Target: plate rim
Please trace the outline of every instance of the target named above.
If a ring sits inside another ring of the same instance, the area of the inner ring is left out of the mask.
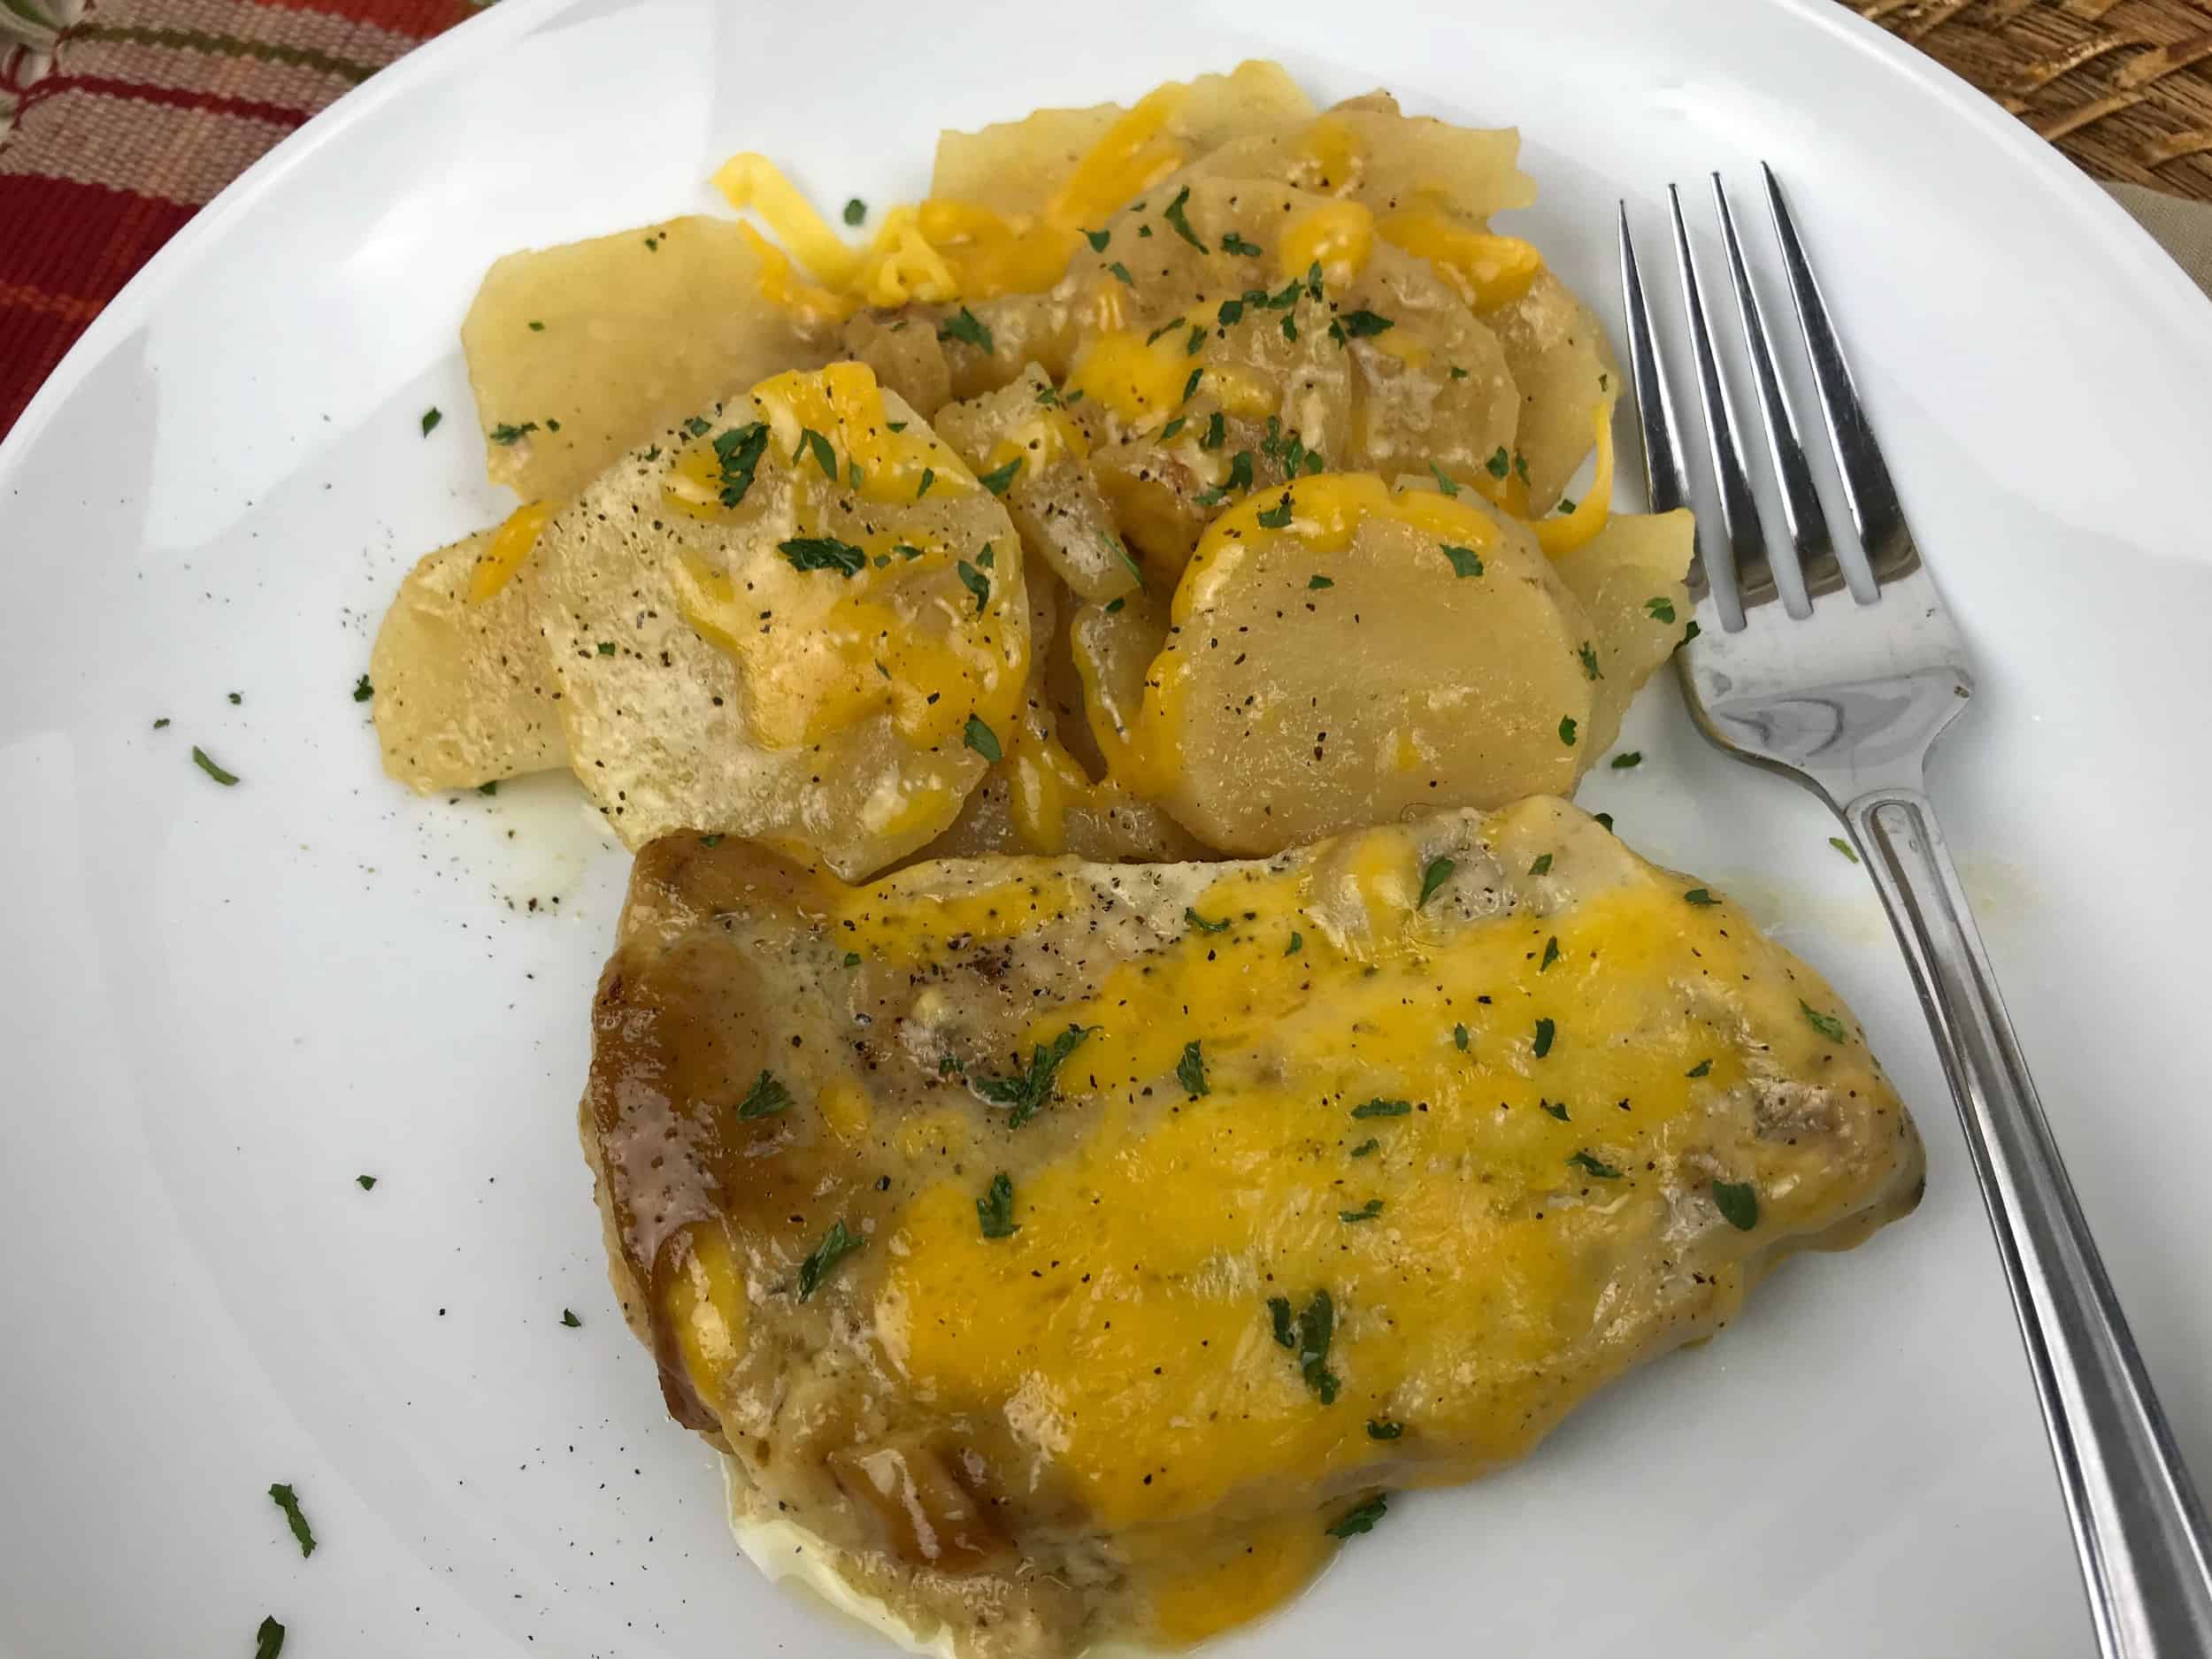
[[[472,63],[502,42],[529,33],[587,0],[503,0],[417,46],[319,111],[260,157],[203,206],[119,290],[42,382],[12,428],[0,437],[0,479],[8,475],[77,388],[244,212],[321,147],[373,117],[388,104]],[[2138,264],[2139,295],[2162,298],[2177,326],[2192,327],[2212,351],[2212,300],[2108,190],[2049,142],[1959,74],[1835,0],[1739,0],[1771,5],[1916,88],[1979,132],[2093,231],[2151,256]]]

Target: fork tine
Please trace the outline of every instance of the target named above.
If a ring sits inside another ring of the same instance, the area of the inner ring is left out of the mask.
[[[1717,546],[1700,540],[1724,630],[1735,633],[1744,626],[1744,606],[1774,596],[1774,582],[1765,553],[1763,532],[1740,446],[1732,401],[1714,347],[1678,190],[1671,184],[1669,194],[1678,273],[1683,288],[1709,449],[1719,489],[1723,534]]]
[[[1876,584],[1904,577],[1918,567],[1919,559],[1886,466],[1867,419],[1829,311],[1773,170],[1762,163],[1770,209],[1799,322],[1805,339],[1818,398],[1854,522]]]
[[[1771,339],[1745,257],[1727,195],[1718,173],[1711,174],[1712,188],[1737,309],[1759,402],[1769,457],[1778,480],[1789,545],[1808,601],[1840,589],[1847,584],[1824,511],[1815,488],[1791,400],[1777,368]],[[1862,599],[1870,602],[1875,597],[1870,583]]]
[[[1642,433],[1647,493],[1655,514],[1692,505],[1691,485],[1679,425],[1641,280],[1624,202],[1620,204],[1618,238],[1621,285],[1630,345],[1632,387]]]

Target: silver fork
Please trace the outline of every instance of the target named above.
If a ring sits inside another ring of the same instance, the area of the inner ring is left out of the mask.
[[[1765,190],[1816,395],[1864,561],[1839,552],[1828,526],[1724,189],[1712,179],[1719,227],[1787,534],[1770,549],[1738,436],[1739,422],[1714,341],[1678,195],[1670,187],[1673,234],[1709,451],[1721,505],[1718,526],[1700,523],[1695,637],[1678,656],[1687,701],[1699,726],[1720,748],[1804,783],[1840,815],[1874,879],[1903,949],[1959,1112],[2022,1333],[2073,1530],[2101,1650],[2107,1659],[2204,1659],[2212,1654],[2212,1536],[2051,1135],[1923,782],[1928,747],[1964,708],[1974,687],[1967,656],[1907,525],[1787,204],[1770,168]],[[1621,274],[1654,511],[1692,505],[1690,472],[1623,204],[1620,229]]]

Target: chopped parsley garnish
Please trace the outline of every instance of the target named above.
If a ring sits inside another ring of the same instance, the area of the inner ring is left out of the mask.
[[[1202,326],[1193,325],[1186,342],[1186,356],[1196,356],[1205,343],[1206,332]]]
[[[699,836],[699,845],[710,849],[718,846],[725,838],[724,833],[718,832]]]
[[[1847,1030],[1840,1019],[1832,1014],[1823,1012],[1801,1001],[1801,1008],[1809,1024],[1824,1036],[1833,1041],[1840,1042],[1847,1040]]]
[[[1446,497],[1455,498],[1459,494],[1462,487],[1440,468],[1435,462],[1432,461],[1429,465],[1440,490]]]
[[[1179,414],[1170,419],[1163,427],[1158,435],[1158,442],[1164,443],[1172,440],[1187,424],[1186,417]]]
[[[426,410],[420,417],[420,434],[426,437],[439,426],[442,419],[442,411],[434,406]]]
[[[1371,1198],[1358,1210],[1340,1210],[1340,1222],[1346,1225],[1363,1223],[1379,1217],[1383,1209],[1383,1201],[1379,1198]]]
[[[168,716],[157,718],[152,724],[152,729],[157,730],[165,729],[173,723]],[[356,701],[364,700],[357,687]],[[362,677],[362,684],[368,682],[365,675]]]
[[[1119,539],[1110,532],[1105,534],[1105,542],[1141,591],[1144,584],[1143,571]]]
[[[863,959],[860,954],[855,951],[847,951],[841,960],[843,966],[848,969],[854,969],[860,966]]]
[[[1463,366],[1454,365],[1449,366],[1448,373],[1449,378],[1455,380],[1463,380],[1467,378],[1469,373]]]
[[[1686,902],[1694,906],[1707,907],[1717,905],[1721,902],[1706,888],[1701,887],[1687,890],[1684,895]]]
[[[848,487],[856,491],[862,489],[864,482],[864,473],[857,463],[849,459],[847,465],[847,480]]]
[[[1548,1055],[1555,1034],[1555,1024],[1550,1018],[1540,1018],[1535,1020],[1532,1052],[1535,1057],[1541,1058]]]
[[[595,649],[597,656],[609,657],[616,656],[618,649],[614,641],[596,641]]]
[[[1292,518],[1292,501],[1288,492],[1284,492],[1276,508],[1262,511],[1256,516],[1256,522],[1262,527],[1275,529],[1286,528]]]
[[[1613,757],[1609,764],[1611,770],[1629,770],[1640,765],[1643,757],[1640,751],[1628,751]]]
[[[1319,574],[1310,575],[1308,586],[1309,591],[1317,591],[1333,588],[1334,584],[1332,579]]]
[[[1702,1078],[1709,1074],[1712,1068],[1712,1060],[1708,1056],[1688,1070],[1684,1075],[1690,1079]]]
[[[1748,1232],[1757,1225],[1760,1211],[1756,1193],[1753,1184],[1724,1182],[1716,1179],[1710,1184],[1716,1205],[1724,1218],[1736,1230]]]
[[[958,340],[988,355],[995,353],[995,342],[989,328],[974,316],[966,305],[963,305],[954,316],[944,320],[937,333],[938,341]]]
[[[764,422],[754,422],[718,434],[711,442],[718,468],[719,502],[726,509],[741,504],[753,483],[758,465],[766,451],[771,431]]]
[[[538,429],[538,422],[527,422],[519,426],[505,423],[496,425],[489,434],[491,441],[503,446],[511,446],[529,433]]]
[[[1243,238],[1233,230],[1224,235],[1220,245],[1223,251],[1238,257],[1259,257],[1263,251],[1262,246]]]
[[[1163,211],[1163,217],[1181,238],[1202,254],[1211,251],[1195,234],[1186,218],[1186,204],[1190,195],[1190,188],[1186,185]]]
[[[1590,641],[1586,641],[1578,648],[1578,656],[1586,678],[1594,682],[1604,677],[1594,648]]]
[[[658,244],[658,238],[649,236],[643,239],[644,244],[649,251],[657,251]]]
[[[580,1328],[582,1323],[580,1317],[571,1310],[565,1308],[561,1316],[560,1322],[563,1326],[568,1328]]]
[[[1829,844],[1839,853],[1855,865],[1862,861],[1850,844],[1839,837],[1832,836],[1829,840]],[[360,694],[357,691],[356,701],[361,700]],[[365,676],[363,684],[366,683]]]
[[[837,482],[839,475],[834,450],[826,435],[810,428],[803,428],[798,447],[792,457],[795,465],[804,454],[810,453],[820,471],[833,484]]]
[[[498,780],[493,779],[477,787],[477,793],[480,795],[489,797],[496,795],[498,788]]]
[[[1417,909],[1424,908],[1431,897],[1452,875],[1456,868],[1455,862],[1448,856],[1440,856],[1429,862],[1424,868]]]
[[[1353,1108],[1350,1116],[1356,1119],[1408,1116],[1413,1109],[1410,1102],[1403,1100],[1387,1100],[1377,1098]]]
[[[372,1191],[377,1183],[378,1177],[362,1173],[356,1178],[357,1183],[364,1191]]]
[[[1548,873],[1552,867],[1553,855],[1548,852],[1539,856],[1530,865],[1529,874],[1532,876],[1540,876]]]
[[[1103,608],[1107,614],[1117,614],[1125,606],[1125,596],[1118,595],[1109,601]]]
[[[1294,929],[1283,955],[1287,956],[1297,954],[1302,948],[1302,934]]]
[[[1485,464],[1486,469],[1494,479],[1504,480],[1510,469],[1510,460],[1508,449],[1501,444]]]
[[[1442,545],[1441,550],[1449,562],[1455,575],[1460,578],[1479,577],[1484,573],[1484,565],[1479,555],[1471,549],[1450,545]]]
[[[798,1279],[800,1302],[807,1301],[836,1266],[847,1256],[862,1248],[864,1240],[848,1231],[841,1218],[833,1223],[820,1242],[801,1264]]]
[[[1453,1029],[1453,1038],[1455,1048],[1461,1052],[1468,1052],[1471,1042],[1471,1034],[1467,1026],[1463,1023],[1456,1023]]]
[[[1571,748],[1576,744],[1578,723],[1571,716],[1562,718],[1558,729],[1558,734],[1563,744]]]
[[[287,1628],[272,1616],[264,1617],[257,1630],[254,1659],[278,1659],[283,1648]]]
[[[303,1557],[311,1556],[317,1544],[292,1486],[280,1483],[272,1485],[267,1494],[283,1513]]]
[[[1348,339],[1369,338],[1380,334],[1394,326],[1394,320],[1363,308],[1342,313],[1331,324],[1330,333],[1341,347]]]
[[[1035,1045],[1026,1071],[1010,1077],[977,1079],[972,1085],[983,1099],[993,1103],[1010,1107],[1008,1127],[1020,1127],[1051,1101],[1056,1072],[1068,1056],[1089,1036],[1089,1029],[1071,1025],[1048,1045]]]
[[[1585,1150],[1578,1150],[1567,1157],[1565,1161],[1568,1164],[1595,1179],[1621,1179],[1621,1171],[1598,1159]]]
[[[1663,596],[1655,596],[1645,600],[1644,608],[1650,618],[1663,624],[1671,624],[1676,618],[1675,608],[1671,599]]]
[[[1001,1171],[994,1177],[985,1194],[975,1202],[981,1235],[987,1240],[1001,1240],[1010,1237],[1018,1228],[1012,1219],[1012,1184],[1009,1174]]]
[[[919,480],[915,497],[918,501],[926,495],[934,482],[935,474],[933,468],[925,465]]]
[[[358,677],[352,692],[352,698],[357,703],[370,701],[373,695],[373,687],[369,676],[365,672]]]
[[[1060,395],[1057,389],[1048,383],[1037,391],[1034,400],[1036,403],[1041,406],[1052,407],[1058,406],[1061,402]]]
[[[710,429],[711,423],[703,417],[694,416],[687,418],[681,424],[685,431],[693,438],[704,436]]]
[[[1225,440],[1225,421],[1222,411],[1217,410],[1211,413],[1205,430],[1200,441],[1202,449],[1210,450],[1220,449]]]
[[[1324,273],[1320,262],[1317,259],[1310,264],[1304,280],[1308,293],[1313,300],[1320,300],[1324,294]],[[1296,285],[1294,281],[1286,291],[1294,297]]]
[[[956,563],[956,573],[960,581],[975,598],[977,612],[980,614],[987,605],[991,592],[989,578],[975,566],[964,559]]]
[[[1244,302],[1240,299],[1233,298],[1221,303],[1217,311],[1217,326],[1225,329],[1238,323],[1240,319],[1244,310]]]
[[[1199,914],[1194,908],[1187,907],[1184,914],[1187,921],[1204,933],[1213,934],[1227,931],[1232,926],[1232,921],[1228,919],[1217,921],[1211,920]]]
[[[1286,341],[1295,342],[1298,338],[1298,331],[1294,316],[1286,312],[1279,320],[1280,331]]]
[[[1386,1497],[1381,1494],[1356,1506],[1325,1530],[1329,1535],[1343,1540],[1370,1532],[1386,1511]]]
[[[1202,365],[1193,369],[1187,378],[1182,391],[1180,401],[1186,403],[1194,396],[1200,386],[1204,371]]]
[[[863,549],[833,537],[798,537],[778,542],[778,549],[797,572],[833,571],[848,579],[862,571],[867,561]]]
[[[1094,231],[1087,229],[1082,232],[1093,251],[1102,251],[1107,246],[1110,238],[1110,232],[1107,230],[1098,230]]]
[[[1562,957],[1556,935],[1548,937],[1540,964],[1539,972],[1546,971]]]
[[[849,200],[844,206],[842,212],[843,222],[848,226],[857,227],[864,220],[868,210],[863,199],[856,197]]]
[[[546,429],[549,432],[557,433],[561,430],[561,424],[557,419],[548,416],[545,424]]]
[[[1183,318],[1174,316],[1148,334],[1144,342],[1148,347],[1154,344],[1169,334],[1183,326]]]
[[[780,1113],[793,1105],[793,1098],[787,1087],[768,1070],[764,1069],[739,1104],[735,1115],[740,1121],[747,1121]]]
[[[1612,814],[1601,811],[1593,815],[1594,820],[1609,832],[1614,831],[1614,819]]]
[[[1266,1305],[1270,1315],[1272,1337],[1278,1344],[1286,1349],[1295,1349],[1297,1342],[1291,1304],[1286,1297],[1271,1296],[1267,1299]]]
[[[1555,511],[1563,515],[1571,515],[1578,509],[1574,499],[1562,495],[1555,505]]]
[[[964,733],[964,745],[979,754],[988,762],[995,764],[1002,758],[1002,744],[992,728],[978,716],[971,713],[966,722]]]
[[[1517,449],[1513,454],[1512,462],[1513,471],[1525,487],[1532,482],[1525,457]]]
[[[1358,1146],[1352,1148],[1349,1156],[1356,1159],[1371,1155],[1379,1149],[1379,1142],[1378,1139],[1371,1137]]]
[[[1539,1105],[1542,1111],[1560,1121],[1569,1121],[1570,1118],[1569,1109],[1564,1102],[1552,1102],[1540,1097]]]
[[[1125,285],[1133,286],[1133,280],[1125,265],[1120,261],[1110,262],[1106,267],[1110,273]]]
[[[1339,1390],[1339,1380],[1325,1364],[1333,1329],[1333,1304],[1327,1289],[1317,1290],[1297,1318],[1298,1356],[1302,1376],[1324,1405],[1333,1404]]]
[[[1398,1440],[1403,1433],[1402,1425],[1394,1421],[1385,1419],[1370,1419],[1366,1425],[1366,1432],[1370,1439],[1380,1441],[1391,1441]]]
[[[979,482],[995,496],[1002,496],[1020,470],[1025,457],[1018,455],[1002,465],[979,477]]]
[[[909,423],[905,421],[887,421],[887,429],[892,433],[896,434],[902,433],[906,429]]]
[[[1194,1040],[1186,1044],[1175,1069],[1176,1077],[1185,1088],[1189,1097],[1194,1099],[1207,1095],[1211,1092],[1207,1079],[1201,1041]]]
[[[191,757],[195,764],[218,784],[227,787],[236,785],[241,780],[211,758],[199,747],[196,746],[191,749]]]

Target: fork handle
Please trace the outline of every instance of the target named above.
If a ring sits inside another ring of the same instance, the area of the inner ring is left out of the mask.
[[[2054,1142],[1930,801],[1917,790],[1881,789],[1852,800],[1843,815],[1878,887],[1911,969],[1964,1130],[2035,1381],[2105,1659],[2204,1659],[2212,1655],[2212,1534]]]

